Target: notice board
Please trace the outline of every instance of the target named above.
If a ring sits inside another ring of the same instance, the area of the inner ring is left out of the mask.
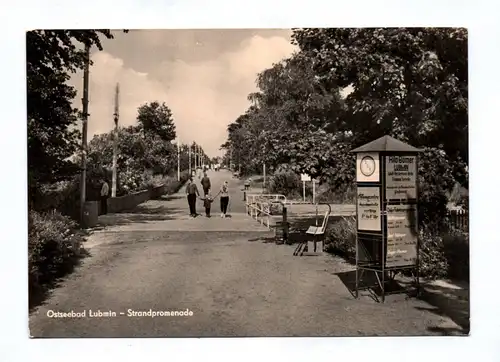
[[[395,156],[386,156],[386,176],[385,180],[386,184],[386,200],[401,200],[416,199],[417,191],[417,156]]]
[[[358,230],[373,231],[381,231],[381,220],[380,216],[381,206],[380,187],[357,187],[357,220],[358,224],[357,226]]]
[[[417,224],[416,205],[387,205],[387,240],[386,267],[399,267],[416,265],[417,261]]]

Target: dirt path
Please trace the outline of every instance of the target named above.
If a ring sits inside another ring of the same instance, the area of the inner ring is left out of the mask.
[[[392,296],[383,304],[377,304],[366,296],[355,301],[336,273],[352,270],[351,266],[329,255],[314,257],[292,257],[293,247],[264,242],[270,234],[244,213],[239,183],[231,179],[231,219],[199,217],[193,220],[187,217],[187,205],[183,190],[177,195],[143,204],[131,213],[108,216],[100,221],[107,226],[93,234],[88,243],[92,256],[56,290],[46,304],[38,308],[30,318],[30,334],[35,337],[158,337],[181,336],[313,336],[407,335],[431,335],[459,329],[451,320],[434,313],[431,306],[419,300],[407,300],[402,296]],[[193,316],[160,317],[137,317],[127,316],[129,309],[136,311],[153,311],[190,310]],[[86,311],[86,318],[48,318],[48,311]],[[228,172],[223,171],[210,174],[214,187],[230,176]],[[88,316],[98,310],[116,312],[116,317],[100,318]]]

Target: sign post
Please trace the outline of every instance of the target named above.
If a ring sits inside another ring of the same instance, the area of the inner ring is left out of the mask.
[[[312,181],[312,190],[313,194],[312,196],[313,204],[315,204],[315,187],[316,181],[314,178]]]
[[[311,177],[307,174],[301,174],[301,180],[303,184],[303,200],[305,203],[306,199],[306,182],[307,182],[311,181]]]
[[[396,274],[405,270],[410,270],[414,278],[417,294],[419,290],[419,253],[417,213],[418,201],[417,173],[418,169],[418,154],[420,150],[389,136],[384,136],[350,152],[356,153],[356,172],[357,192],[356,203],[357,225],[356,256],[356,279],[355,294],[358,299],[359,285],[366,270],[375,274],[383,303],[387,292],[387,283],[393,281]]]

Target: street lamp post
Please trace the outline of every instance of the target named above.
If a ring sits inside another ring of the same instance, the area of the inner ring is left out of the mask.
[[[87,139],[88,117],[88,99],[89,77],[90,55],[90,45],[85,45],[85,62],[83,80],[82,114],[82,167],[80,187],[80,221],[83,225],[84,217],[84,211],[86,199],[86,180],[87,158]]]
[[[191,161],[192,155],[191,157],[192,149],[191,151],[192,146],[190,143],[188,152],[189,164],[189,177],[191,177],[192,173],[192,159]]]
[[[119,110],[119,85],[117,82],[115,92],[115,104],[114,121],[115,127],[113,133],[113,146],[112,175],[112,179],[111,196],[116,198],[117,184],[117,164],[118,142],[118,132]]]
[[[178,181],[180,181],[180,146],[179,137],[177,137],[177,171]]]

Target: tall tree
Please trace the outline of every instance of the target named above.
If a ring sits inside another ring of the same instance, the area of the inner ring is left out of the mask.
[[[347,96],[347,122],[343,122],[342,126],[353,133],[357,145],[389,133],[416,146],[429,147],[443,150],[454,164],[456,178],[463,183],[467,182],[465,166],[468,160],[468,105],[467,30],[458,28],[365,28],[361,29],[295,29],[292,37],[295,44],[299,45],[302,53],[313,60],[315,71],[322,80],[343,87],[351,86],[353,91]]]
[[[138,110],[138,114],[137,119],[141,128],[146,133],[158,135],[163,140],[169,142],[176,138],[176,128],[173,120],[172,113],[168,106],[164,103],[160,104],[159,102],[155,101],[150,103],[142,105]]]
[[[109,30],[36,30],[27,32],[26,36],[27,58],[27,108],[29,193],[32,197],[37,189],[37,184],[57,181],[71,176],[78,170],[78,166],[67,159],[79,148],[80,133],[72,128],[78,119],[78,110],[72,107],[72,100],[76,95],[76,90],[71,86],[67,84],[71,74],[84,67],[85,61],[84,45],[94,46],[102,50],[100,36],[110,39],[114,37]]]

